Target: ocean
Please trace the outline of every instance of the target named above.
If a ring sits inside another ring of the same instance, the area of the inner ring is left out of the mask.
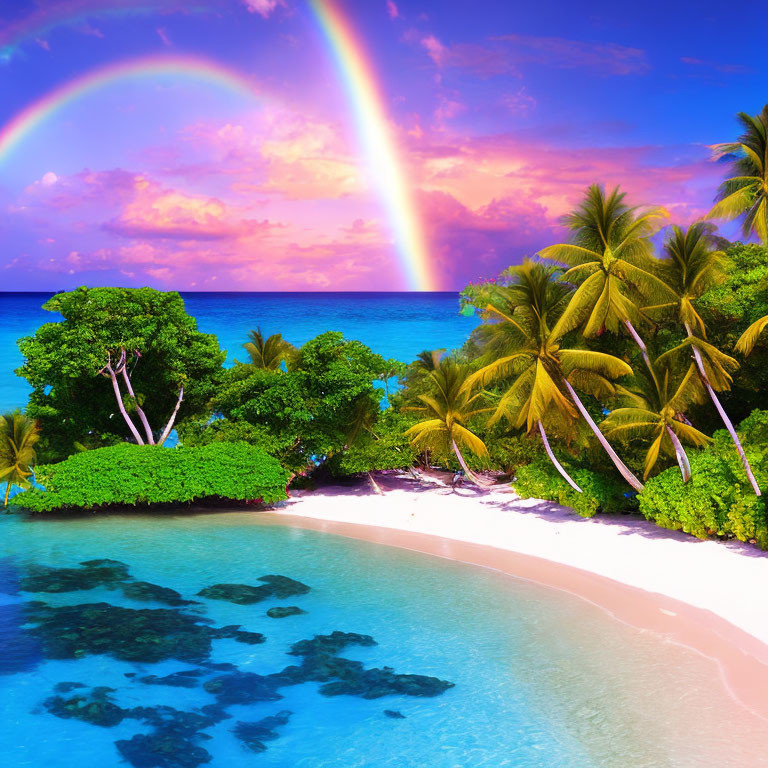
[[[216,334],[222,348],[228,350],[227,363],[248,358],[242,347],[250,330],[259,327],[266,336],[278,332],[295,345],[300,345],[324,331],[341,331],[348,339],[358,339],[383,356],[409,362],[422,350],[440,348],[453,349],[461,346],[477,323],[476,317],[460,315],[458,294],[454,292],[416,293],[182,293],[188,312],[196,318],[200,331]],[[18,338],[31,334],[43,323],[61,320],[59,315],[41,310],[41,306],[53,293],[0,293],[0,412],[24,407],[30,390],[26,382],[13,373],[24,361],[16,345]]]

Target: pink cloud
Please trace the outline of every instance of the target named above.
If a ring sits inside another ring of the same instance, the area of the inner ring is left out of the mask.
[[[387,0],[386,5],[387,13],[391,19],[396,19],[401,17],[398,7],[393,0]]]
[[[697,70],[696,74],[702,76],[709,72],[715,72],[723,74],[748,74],[756,71],[752,68],[744,65],[732,64],[726,64],[689,57],[681,57],[680,61],[685,64],[690,66]]]
[[[156,32],[165,47],[171,47],[172,43],[169,37],[165,28],[160,27],[156,29]]]
[[[283,0],[242,0],[250,12],[258,14],[264,18],[268,18],[278,6],[284,6]]]

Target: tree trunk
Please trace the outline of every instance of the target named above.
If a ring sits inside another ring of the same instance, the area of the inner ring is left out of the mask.
[[[6,480],[6,490],[4,502],[4,505],[7,509],[9,498],[9,496],[11,488],[11,483],[9,479],[7,482]]]
[[[376,482],[371,472],[370,471],[366,473],[370,484],[374,492],[378,495],[385,495],[381,488]]]
[[[658,389],[658,382],[656,377],[656,373],[652,365],[645,343],[634,327],[630,320],[626,319],[624,323],[631,336],[640,350],[644,361],[650,373],[652,378]]]
[[[184,386],[180,388],[178,399],[173,411],[157,443],[158,446],[162,446],[170,433],[183,398]]]
[[[644,486],[620,458],[589,414],[575,391],[567,379],[564,379],[564,383],[572,399],[582,416],[587,422],[594,434],[617,468],[626,481],[638,492],[642,491]]]
[[[122,368],[121,372],[129,394],[133,402],[138,415],[147,436],[147,441],[150,445],[154,445],[155,443],[152,431],[147,418],[143,410],[139,405],[133,390],[131,382],[125,365]]]
[[[685,484],[691,479],[691,470],[689,461],[686,453],[679,439],[670,426],[666,423],[665,427],[668,435],[673,445],[683,480]]]
[[[135,440],[138,445],[144,445],[145,443],[125,409],[122,398],[119,386],[114,370],[110,362],[105,366],[111,380],[118,407]]]
[[[455,440],[452,440],[452,447],[455,454],[468,479],[479,487],[487,489],[495,484],[487,481],[477,475],[470,469],[456,443]]]
[[[729,433],[740,457],[750,483],[756,495],[761,497],[761,491],[758,485],[738,435],[730,419],[725,411],[709,381],[703,363],[700,351],[694,343],[692,348],[697,368],[709,395]],[[687,322],[685,326],[688,336],[694,338],[693,334]]]
[[[538,425],[539,430],[545,449],[550,460],[561,475],[568,482],[570,486],[578,492],[583,493],[582,489],[577,485],[557,459],[552,451],[545,431],[542,423],[539,420]]]

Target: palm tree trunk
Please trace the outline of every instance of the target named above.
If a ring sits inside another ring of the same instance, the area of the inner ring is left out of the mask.
[[[709,395],[729,433],[740,457],[750,483],[756,495],[761,497],[761,491],[758,485],[737,433],[731,421],[720,402],[708,379],[700,352],[694,343],[692,348],[697,368]],[[684,324],[689,337],[694,338],[688,322]]]
[[[176,405],[160,437],[157,442],[157,446],[162,446],[169,435],[174,423],[179,408],[183,399],[184,387],[182,386],[179,393]]]
[[[490,487],[495,484],[485,480],[474,473],[467,464],[455,440],[452,440],[452,448],[461,466],[469,480],[479,487],[488,489]]]
[[[373,491],[378,495],[384,495],[384,493],[380,486],[377,484],[371,472],[369,470],[366,474]]]
[[[575,391],[567,379],[563,379],[565,385],[572,399],[582,416],[588,424],[598,440],[613,462],[616,467],[627,482],[638,492],[642,491],[644,486],[620,458],[591,417]]]
[[[645,343],[629,319],[624,320],[625,326],[636,344],[639,348],[644,361],[658,390],[658,382],[656,377],[656,373],[651,363]]]
[[[6,490],[4,502],[4,506],[7,507],[8,505],[9,496],[11,488],[11,483],[9,479],[7,482],[6,480]]]
[[[670,426],[666,423],[665,427],[668,435],[673,445],[684,483],[687,483],[691,478],[691,470],[689,461],[686,453],[679,439]]]
[[[580,493],[584,491],[577,485],[557,459],[552,451],[545,431],[542,422],[538,421],[538,427],[545,449],[550,460],[561,475],[569,484],[573,488]]]

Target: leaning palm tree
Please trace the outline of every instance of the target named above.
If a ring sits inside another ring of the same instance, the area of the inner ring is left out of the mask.
[[[243,345],[251,358],[252,365],[257,368],[269,370],[278,370],[282,363],[289,360],[295,352],[295,348],[288,342],[283,339],[281,334],[274,334],[265,339],[262,334],[260,328],[249,332],[250,340]]]
[[[30,487],[29,479],[32,474],[32,467],[37,459],[34,446],[39,439],[39,431],[36,421],[28,418],[19,412],[0,415],[0,482],[6,482],[4,504],[7,508],[11,488],[15,485],[22,488]]]
[[[667,259],[661,262],[661,274],[676,293],[676,301],[644,307],[644,311],[650,315],[674,317],[685,329],[688,339],[660,357],[659,362],[681,355],[693,358],[697,372],[709,397],[715,406],[738,452],[748,478],[756,495],[760,496],[761,492],[735,428],[715,392],[730,389],[732,382],[731,373],[739,367],[737,361],[706,342],[706,327],[693,302],[704,293],[724,280],[723,261],[726,255],[717,248],[713,225],[698,221],[685,230],[674,225],[664,247]]]
[[[482,393],[474,392],[469,367],[445,359],[429,375],[433,392],[417,396],[423,405],[407,407],[403,409],[424,414],[424,419],[406,431],[406,435],[410,436],[412,445],[433,450],[444,455],[453,452],[469,480],[481,487],[487,487],[488,483],[469,468],[462,451],[468,451],[483,458],[489,454],[483,441],[466,426],[473,417],[493,409],[482,406]]]
[[[652,250],[651,236],[657,232],[667,214],[662,209],[629,207],[624,201],[625,195],[617,187],[608,195],[602,186],[595,184],[589,187],[583,200],[575,211],[563,217],[562,222],[572,233],[571,242],[545,247],[539,255],[570,266],[561,278],[577,283],[578,287],[553,330],[559,338],[577,327],[583,326],[583,335],[588,338],[600,335],[605,331],[619,333],[622,328],[626,330],[640,349],[649,371],[653,372],[646,346],[636,328],[641,316],[639,304],[674,300],[674,293],[656,273],[656,262]]]
[[[638,440],[648,444],[644,467],[644,479],[647,479],[662,454],[676,457],[684,483],[691,478],[690,462],[683,446],[683,442],[700,448],[710,442],[710,438],[693,427],[684,416],[684,410],[702,397],[701,386],[695,367],[691,366],[679,380],[675,382],[670,367],[663,367],[656,362],[655,376],[639,375],[634,386],[622,391],[629,404],[615,409],[600,425],[606,436],[625,444]]]
[[[480,361],[487,362],[470,380],[484,385],[496,381],[510,381],[509,387],[501,397],[490,424],[503,418],[516,428],[524,428],[530,434],[538,431],[548,456],[560,474],[577,491],[582,491],[555,457],[549,443],[547,428],[551,427],[564,436],[571,435],[579,413],[583,417],[624,478],[638,491],[643,489],[642,483],[623,462],[600,431],[576,392],[576,388],[597,397],[613,396],[615,390],[611,380],[632,373],[630,366],[612,355],[591,350],[561,347],[562,337],[556,330],[563,312],[570,306],[571,290],[567,284],[557,279],[561,271],[558,267],[545,265],[526,259],[522,265],[508,270],[512,283],[496,289],[495,298],[500,306],[488,304],[485,314],[486,323],[477,334],[486,351]]]
[[[736,117],[744,130],[736,142],[718,144],[713,146],[715,157],[730,163],[734,174],[720,185],[714,206],[707,218],[732,220],[743,216],[742,231],[747,238],[754,233],[764,244],[768,242],[768,146],[768,104],[757,116],[751,116],[741,111]]]
[[[435,370],[439,367],[441,358],[443,354],[446,350],[443,348],[432,350],[425,350],[417,354],[414,364],[415,366],[424,371],[431,372]]]

